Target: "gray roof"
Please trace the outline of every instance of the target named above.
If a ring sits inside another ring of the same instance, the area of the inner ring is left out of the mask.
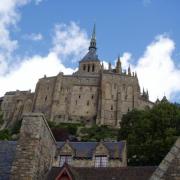
[[[99,142],[68,142],[71,147],[75,150],[75,157],[90,158],[92,158],[93,154],[94,151]],[[125,146],[126,142],[124,141],[120,141],[118,142],[102,142],[109,151],[110,158],[122,158],[122,152]],[[60,148],[67,142],[57,142],[58,149],[59,148]],[[117,153],[118,151],[118,155]]]
[[[11,168],[13,160],[15,155],[16,147],[16,141],[0,141],[0,180],[8,180],[9,178]]]
[[[84,61],[101,61],[98,59],[98,55],[96,53],[96,49],[92,48],[90,48],[87,54],[82,58],[81,62]]]

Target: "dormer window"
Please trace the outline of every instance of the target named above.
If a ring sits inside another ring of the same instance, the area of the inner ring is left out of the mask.
[[[107,167],[108,163],[108,157],[106,156],[95,156],[95,167]]]
[[[65,164],[63,163],[71,164],[72,160],[72,156],[70,155],[61,155],[60,157],[59,166],[61,167]]]

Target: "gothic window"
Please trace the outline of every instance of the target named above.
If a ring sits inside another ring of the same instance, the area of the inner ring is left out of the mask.
[[[107,167],[108,161],[108,157],[106,156],[95,156],[95,167]]]
[[[60,159],[59,166],[61,167],[65,164],[63,163],[71,164],[72,160],[72,156],[68,155],[62,155],[61,157],[60,155]]]
[[[88,73],[90,70],[90,65],[88,65]]]
[[[84,72],[86,69],[86,65],[84,63],[83,68]]]
[[[92,72],[94,72],[95,68],[95,67],[94,63],[92,67]]]

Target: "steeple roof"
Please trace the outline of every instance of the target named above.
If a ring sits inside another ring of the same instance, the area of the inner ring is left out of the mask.
[[[96,47],[96,32],[95,23],[94,25],[93,30],[90,42],[89,50],[87,54],[83,57],[81,61],[99,61],[98,56],[96,52],[97,48]]]

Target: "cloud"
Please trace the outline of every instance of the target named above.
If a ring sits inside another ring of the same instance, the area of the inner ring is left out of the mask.
[[[9,61],[11,60],[12,53],[17,49],[18,45],[18,44],[17,40],[15,40],[11,39],[10,35],[10,31],[9,29],[16,26],[16,24],[20,19],[20,15],[18,12],[18,8],[28,3],[30,1],[28,0],[1,0],[0,3],[0,38],[1,36],[0,45],[0,75],[4,74],[7,70]]]
[[[78,61],[82,58],[87,51],[88,46],[89,44],[89,40],[86,32],[79,27],[75,22],[71,22],[69,25],[63,24],[56,24],[54,29],[53,42],[53,47],[51,50],[56,53],[56,54],[61,56],[61,58],[63,61],[71,59],[71,62]]]
[[[42,3],[43,0],[35,0],[35,5],[40,5],[38,4]]]
[[[40,41],[43,40],[43,35],[40,33],[34,33],[30,34],[27,34],[23,36],[23,39],[28,40],[36,41]]]
[[[153,42],[148,45],[143,55],[138,59],[136,64],[131,64],[133,70],[137,71],[139,80],[142,89],[142,87],[148,88],[150,96],[150,99],[154,101],[158,98],[162,98],[165,94],[169,100],[170,99],[174,96],[174,93],[180,93],[180,69],[175,66],[173,57],[172,59],[172,54],[175,48],[175,44],[173,40],[169,37],[168,36],[163,34],[156,37]],[[127,64],[131,62],[130,58],[130,54],[128,58],[128,55],[123,62],[123,64],[127,69]]]
[[[78,27],[80,26],[73,22],[68,25],[64,25],[58,24],[59,27],[55,26],[53,36],[53,45],[46,56],[35,55],[31,57],[22,58],[21,62],[12,67],[8,69],[8,73],[4,75],[0,75],[0,84],[4,84],[0,90],[1,97],[6,91],[10,91],[18,89],[21,90],[26,90],[30,89],[34,90],[36,84],[39,78],[43,77],[45,73],[48,76],[52,76],[56,75],[60,72],[64,72],[64,74],[71,74],[76,70],[74,69],[65,67],[62,62],[65,57],[71,55],[73,59],[79,58],[81,53],[87,48],[87,42],[89,41],[85,32]],[[72,45],[72,49],[70,48],[70,44]],[[59,28],[63,26],[63,29]],[[77,41],[77,45],[75,45]]]

